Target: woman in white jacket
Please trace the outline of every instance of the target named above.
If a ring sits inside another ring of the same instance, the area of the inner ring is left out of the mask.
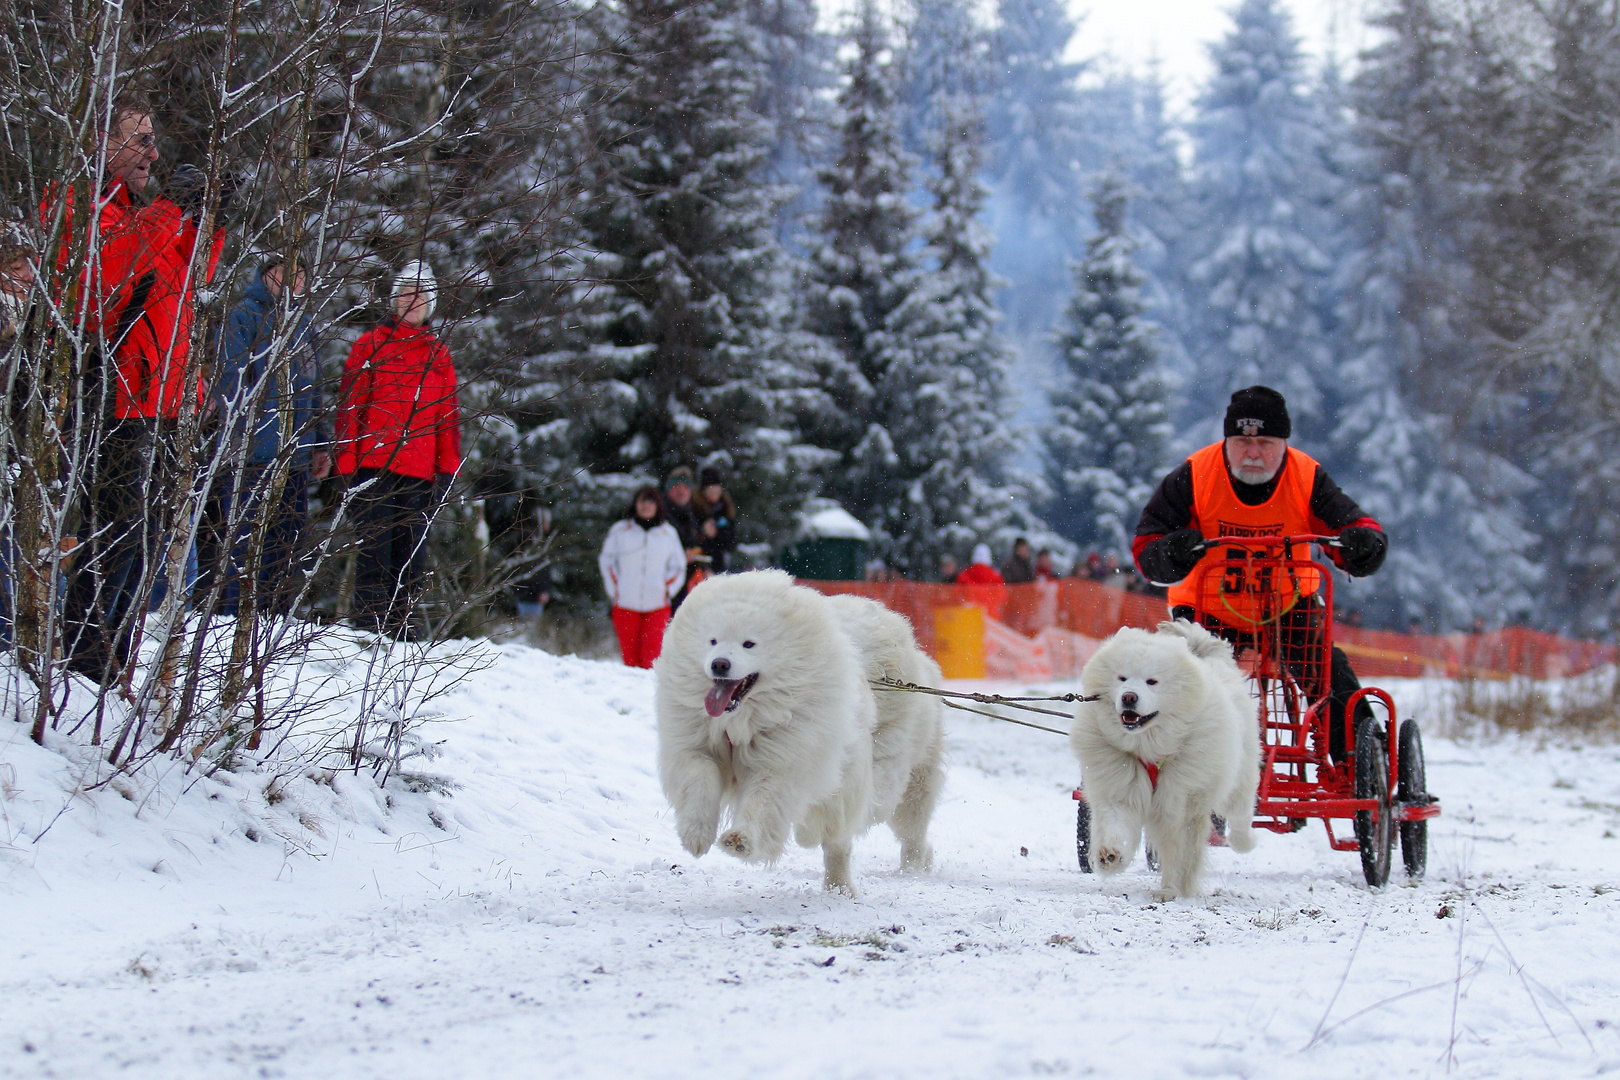
[[[598,562],[612,606],[612,619],[620,641],[624,664],[628,666],[650,668],[661,650],[662,636],[671,614],[671,598],[679,592],[686,577],[686,556],[675,528],[666,521],[661,493],[654,484],[638,489],[626,518],[615,523],[609,531]]]

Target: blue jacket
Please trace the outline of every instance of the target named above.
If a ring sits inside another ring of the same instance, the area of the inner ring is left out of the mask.
[[[242,298],[227,315],[218,344],[213,396],[222,422],[221,438],[228,441],[233,456],[243,438],[252,432],[247,460],[250,465],[269,465],[280,451],[283,432],[276,360],[290,359],[290,385],[293,397],[288,433],[297,435],[299,444],[292,466],[295,471],[309,470],[311,450],[330,446],[330,434],[325,430],[320,389],[320,344],[309,316],[295,313],[296,324],[275,358],[268,355],[278,337],[275,327],[278,304],[263,281],[262,272],[255,270]]]

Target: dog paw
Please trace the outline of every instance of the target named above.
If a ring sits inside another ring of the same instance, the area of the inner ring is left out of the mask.
[[[851,899],[857,899],[859,894],[851,881],[846,878],[835,879],[831,877],[824,879],[824,888],[828,893],[839,894]]]
[[[706,829],[693,826],[687,826],[679,830],[681,842],[684,848],[695,857],[700,857],[708,851],[714,842],[715,829],[712,825]]]
[[[719,842],[723,850],[741,859],[746,859],[750,857],[753,847],[748,837],[738,830],[733,829],[722,835]]]
[[[1121,868],[1122,860],[1122,852],[1114,847],[1098,847],[1093,854],[1094,869],[1104,872]]]
[[[918,845],[902,844],[901,866],[902,872],[914,872],[921,873],[929,871],[933,864],[933,852],[930,844],[925,843]]]
[[[1154,902],[1161,903],[1169,902],[1179,898],[1180,894],[1177,890],[1160,888],[1160,889],[1151,890],[1150,896]]]

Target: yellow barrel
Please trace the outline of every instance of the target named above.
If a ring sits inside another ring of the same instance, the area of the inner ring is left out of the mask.
[[[934,619],[936,658],[946,679],[982,679],[986,677],[985,610],[977,604],[934,608]]]

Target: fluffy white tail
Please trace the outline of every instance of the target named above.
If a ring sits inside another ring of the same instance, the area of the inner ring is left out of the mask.
[[[1232,647],[1228,642],[1212,634],[1196,623],[1184,620],[1162,621],[1157,628],[1158,633],[1171,634],[1183,638],[1194,656],[1202,658],[1218,658],[1233,659]]]

